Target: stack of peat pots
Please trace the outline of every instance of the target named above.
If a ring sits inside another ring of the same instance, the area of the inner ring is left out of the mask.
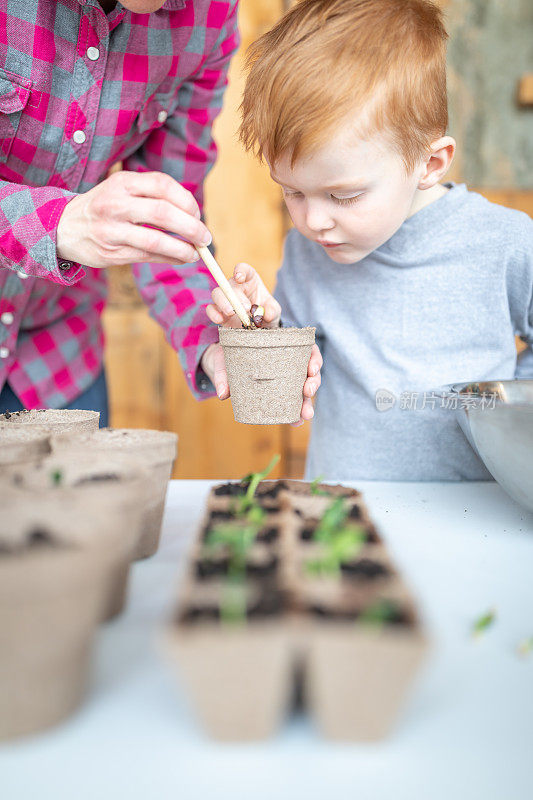
[[[389,732],[428,645],[411,596],[366,511],[360,492],[342,487],[318,486],[293,481],[261,482],[252,508],[240,505],[246,487],[231,482],[214,488],[208,500],[207,510],[191,552],[187,576],[182,585],[175,615],[164,631],[165,648],[190,693],[202,723],[214,738],[230,740],[253,740],[271,735],[287,713],[297,684],[303,692],[304,701],[324,734],[331,739],[360,741],[380,739]],[[239,580],[235,580],[234,544],[250,539],[242,560]]]
[[[173,441],[173,451],[167,446],[165,480],[160,468],[157,493],[152,469],[153,450],[138,445],[135,454],[124,453],[122,448],[89,445],[93,437],[112,442],[121,431],[99,431],[97,412],[46,410],[0,415],[0,489],[3,498],[0,519],[0,733],[0,740],[37,731],[63,720],[78,707],[86,692],[91,646],[98,623],[115,617],[124,607],[131,560],[155,552],[157,545],[165,492],[176,449],[176,435],[147,431],[124,432],[123,439]],[[153,495],[157,494],[158,506],[156,515]]]

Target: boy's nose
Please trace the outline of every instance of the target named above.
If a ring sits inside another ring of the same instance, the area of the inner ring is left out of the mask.
[[[335,222],[325,208],[315,205],[308,204],[306,212],[306,224],[309,230],[318,233],[323,231],[330,230],[335,226]]]

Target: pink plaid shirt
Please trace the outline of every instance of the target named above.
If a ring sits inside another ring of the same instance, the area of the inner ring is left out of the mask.
[[[100,320],[106,297],[105,272],[58,260],[56,250],[57,223],[66,204],[77,193],[85,192],[107,176],[110,166],[122,160],[125,170],[156,170],[170,174],[202,201],[202,183],[217,154],[210,127],[221,106],[229,61],[238,44],[236,0],[168,0],[158,12],[136,15],[119,5],[107,16],[96,0],[2,0],[0,14],[0,390],[7,379],[26,408],[59,407],[72,401],[94,381],[102,366],[103,335]],[[217,340],[217,329],[206,321],[205,310],[213,284],[204,264],[185,266],[135,264],[132,269],[141,294],[179,356],[194,395],[205,397],[206,380],[197,385],[199,360],[207,345]]]

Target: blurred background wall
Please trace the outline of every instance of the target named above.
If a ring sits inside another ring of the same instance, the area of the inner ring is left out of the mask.
[[[265,465],[273,453],[282,453],[277,474],[302,477],[309,426],[248,426],[235,424],[230,403],[214,399],[199,403],[189,394],[176,354],[165,341],[161,331],[138,296],[128,266],[109,272],[110,300],[104,318],[107,341],[106,361],[111,407],[111,424],[116,427],[145,427],[173,430],[179,434],[179,452],[174,477],[191,478],[236,478]],[[458,139],[458,152],[449,178],[465,182],[492,200],[533,214],[533,0],[441,0],[450,34],[449,59],[450,133]],[[215,137],[219,146],[219,160],[206,182],[206,218],[215,240],[218,261],[229,276],[238,261],[248,261],[259,270],[271,289],[281,257],[283,238],[289,224],[278,187],[270,181],[267,169],[243,153],[236,137],[239,104],[243,83],[243,55],[248,45],[270,27],[290,4],[290,0],[240,0],[241,49],[233,63],[223,111],[215,125]]]

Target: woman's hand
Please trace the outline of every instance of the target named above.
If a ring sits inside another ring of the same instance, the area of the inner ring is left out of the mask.
[[[104,268],[134,262],[169,263],[178,265],[196,261],[199,257],[193,245],[205,245],[210,243],[211,235],[200,219],[200,211],[194,196],[170,176],[157,172],[138,173],[123,171],[111,175],[92,189],[73,198],[66,206],[60,218],[57,231],[57,253],[59,258],[96,268]],[[176,238],[171,233],[183,237],[186,241]]]

